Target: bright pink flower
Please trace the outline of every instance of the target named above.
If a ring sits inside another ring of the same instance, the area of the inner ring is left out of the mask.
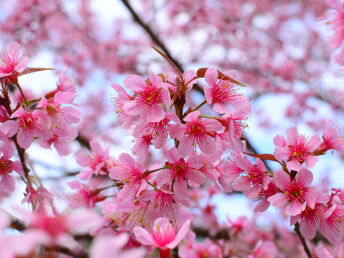
[[[162,80],[159,76],[152,73],[150,73],[148,83],[142,77],[134,75],[127,77],[124,81],[125,86],[129,89],[135,93],[131,101],[125,104],[123,108],[126,113],[130,115],[135,116],[140,115],[141,120],[148,122],[158,122],[165,118],[165,111],[164,106],[169,107],[171,104],[170,94],[167,88],[163,86]]]
[[[155,180],[161,185],[168,183],[172,185],[172,181],[174,181],[173,190],[178,200],[184,204],[184,205],[188,205],[188,202],[186,202],[187,194],[187,184],[192,187],[196,187],[203,183],[206,177],[198,170],[202,165],[199,160],[190,158],[186,160],[182,157],[180,155],[177,149],[173,148],[168,151],[166,151],[165,155],[168,160],[165,164],[168,170],[163,170],[159,172]]]
[[[257,212],[263,212],[267,210],[269,208],[270,204],[268,200],[269,197],[272,196],[278,192],[278,188],[276,186],[273,181],[270,181],[266,189],[263,189],[260,191],[256,200],[260,202],[255,206],[254,211]]]
[[[43,187],[39,187],[35,190],[32,186],[28,185],[26,188],[26,193],[24,193],[25,197],[22,201],[22,203],[26,202],[32,205],[33,210],[39,210],[43,211],[46,209],[46,205],[48,204],[52,205],[53,200],[53,196],[47,189]]]
[[[17,133],[17,137],[18,143],[22,148],[27,149],[31,144],[35,137],[42,139],[46,139],[51,136],[51,132],[49,131],[45,122],[47,118],[43,111],[37,109],[33,111],[29,110],[25,110],[21,107],[11,115],[11,119],[16,118],[16,120],[9,120],[3,124],[3,127],[2,127],[8,136],[11,137]]]
[[[270,181],[270,177],[268,175],[266,168],[264,164],[261,160],[257,158],[256,160],[256,164],[254,165],[249,162],[244,164],[243,168],[244,172],[234,181],[233,186],[234,189],[240,191],[244,191],[245,196],[251,199],[258,197],[260,190],[266,190]]]
[[[130,155],[126,153],[122,153],[119,158],[119,163],[111,169],[110,168],[109,177],[115,180],[118,180],[124,183],[123,187],[120,191],[117,196],[119,199],[126,200],[130,200],[140,193],[140,192],[146,188],[147,184],[145,180],[146,175],[145,170],[142,164],[135,161]]]
[[[191,221],[187,220],[181,227],[178,232],[175,226],[171,224],[167,218],[162,217],[155,220],[150,234],[145,228],[139,227],[135,227],[134,230],[135,236],[139,242],[144,245],[148,245],[162,249],[172,249],[176,247],[181,241],[185,236],[189,229]]]
[[[319,147],[321,140],[317,135],[312,136],[309,140],[303,135],[299,135],[296,127],[293,127],[288,130],[287,135],[287,141],[284,140],[284,138],[278,135],[274,137],[274,143],[276,147],[274,156],[279,160],[287,161],[287,168],[291,170],[299,171],[304,161],[306,163],[307,167],[312,168],[319,159],[312,153]]]
[[[18,161],[13,161],[9,159],[14,155],[14,147],[13,143],[6,139],[5,139],[1,141],[0,152],[0,176],[1,180],[0,181],[0,191],[7,192],[13,192],[15,188],[15,181],[11,175],[12,172],[15,171],[20,175],[24,175],[24,172],[21,163]]]
[[[214,110],[219,113],[225,113],[229,111],[228,107],[226,105],[227,102],[235,107],[239,107],[248,103],[248,98],[242,94],[238,94],[234,88],[235,86],[234,84],[227,80],[220,79],[218,83],[218,73],[216,69],[212,68],[208,68],[205,74],[205,79],[208,84],[204,89],[204,93],[208,104],[214,104]]]
[[[78,181],[75,180],[68,183],[69,186],[73,189],[78,190],[78,192],[70,196],[70,202],[72,207],[94,208],[95,204],[100,201],[104,200],[105,198],[104,196],[100,194],[100,190],[97,187],[104,181],[100,180],[95,179],[91,180],[88,184],[83,184]]]
[[[136,137],[141,137],[145,135],[150,135],[152,139],[153,144],[156,149],[160,149],[164,147],[166,142],[168,138],[168,133],[170,129],[171,125],[170,122],[172,121],[175,123],[179,123],[180,121],[178,117],[173,113],[169,112],[165,112],[165,118],[158,122],[139,122],[135,128],[133,135]]]
[[[10,45],[8,53],[0,57],[0,78],[6,77],[10,76],[14,74],[23,72],[26,66],[28,59],[26,58],[21,58],[20,55],[20,48],[19,43],[15,42]]]
[[[195,111],[189,114],[184,118],[185,124],[179,124],[172,126],[170,132],[171,138],[177,138],[180,142],[178,148],[181,154],[187,156],[191,154],[196,152],[198,146],[202,152],[209,154],[216,152],[217,148],[218,140],[216,139],[216,135],[223,132],[224,128],[221,123],[216,120],[207,118],[203,120],[199,117],[201,112]]]
[[[323,153],[330,149],[332,149],[336,150],[340,152],[344,152],[344,141],[343,137],[339,136],[338,133],[337,129],[331,124],[331,120],[330,120],[328,121],[327,121],[324,127],[323,137],[322,135],[323,140],[321,144],[315,152]]]
[[[166,86],[171,90],[178,95],[178,89],[181,93],[181,91],[184,91],[184,93],[192,89],[193,85],[197,82],[197,74],[192,70],[188,70],[190,71],[185,71],[182,76],[182,82],[180,82],[180,76],[175,73],[170,73],[166,75],[166,81],[169,83],[166,83]],[[185,89],[180,89],[181,87],[179,86],[184,85]]]
[[[273,205],[278,208],[286,206],[285,214],[287,215],[294,216],[299,215],[308,205],[312,210],[315,207],[316,195],[309,187],[313,179],[312,172],[307,169],[303,167],[297,174],[295,178],[291,181],[289,175],[285,171],[279,170],[275,172],[273,180],[276,185],[281,191],[268,198],[268,201]]]
[[[229,111],[219,118],[218,117],[218,121],[225,127],[225,131],[219,135],[222,143],[227,145],[236,151],[240,151],[241,146],[240,142],[240,138],[243,134],[244,128],[248,126],[242,120],[246,120],[251,110],[251,106],[248,102],[233,111]]]
[[[320,228],[321,232],[327,239],[333,243],[334,243],[342,238],[344,234],[344,206],[340,206],[334,205],[326,210],[324,215],[325,219],[325,221],[324,222],[320,224]]]
[[[80,165],[85,168],[77,175],[81,179],[90,179],[92,175],[93,174],[98,175],[102,173],[107,173],[107,163],[106,163],[109,159],[109,155],[108,150],[103,150],[98,142],[94,141],[91,141],[90,144],[92,152],[92,154],[88,154],[83,152],[78,154],[77,153],[76,159],[79,165]]]

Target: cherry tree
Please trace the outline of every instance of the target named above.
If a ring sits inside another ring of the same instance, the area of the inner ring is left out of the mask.
[[[296,1],[249,0],[245,1],[130,0],[75,1],[55,0],[2,1],[1,10],[4,15],[0,22],[2,48],[0,66],[0,257],[269,257],[344,257],[344,190],[342,174],[344,143],[341,128],[344,124],[341,118],[344,113],[342,81],[344,26],[344,5],[340,0]],[[250,204],[250,215],[232,216],[239,213],[242,206],[232,204],[238,195],[243,202]],[[219,208],[229,205],[228,214],[220,214]],[[215,201],[220,195],[227,201]]]

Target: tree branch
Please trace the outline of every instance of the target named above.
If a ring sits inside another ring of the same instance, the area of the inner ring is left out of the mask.
[[[308,257],[309,258],[313,258],[313,256],[310,250],[304,237],[300,231],[300,226],[298,222],[295,225],[294,230],[300,239],[304,248],[305,251]]]

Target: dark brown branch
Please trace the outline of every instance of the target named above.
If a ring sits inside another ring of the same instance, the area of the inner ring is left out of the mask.
[[[294,230],[300,239],[304,248],[305,251],[308,257],[309,258],[313,258],[313,256],[310,250],[304,237],[300,231],[300,226],[298,222],[295,225]]]

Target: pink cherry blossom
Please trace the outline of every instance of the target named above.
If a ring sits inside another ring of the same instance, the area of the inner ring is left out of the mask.
[[[214,104],[214,110],[220,113],[228,112],[229,108],[225,105],[228,103],[236,107],[239,107],[248,103],[248,98],[245,96],[236,92],[235,88],[234,90],[235,85],[229,81],[220,79],[218,83],[218,73],[216,69],[212,68],[208,68],[205,74],[205,79],[208,85],[204,89],[204,93],[208,104]]]
[[[10,76],[14,74],[23,72],[26,66],[28,60],[29,59],[20,57],[20,48],[19,43],[15,42],[10,45],[9,50],[6,54],[1,56],[0,60],[0,78],[2,78]]]
[[[334,205],[326,210],[324,214],[325,219],[324,223],[321,223],[320,226],[321,233],[329,240],[332,242],[335,242],[341,239],[342,239],[344,230],[344,206],[340,206]]]
[[[285,171],[279,170],[275,172],[273,180],[276,185],[281,191],[268,198],[268,201],[273,205],[278,208],[282,207],[286,207],[285,213],[286,215],[295,216],[299,214],[306,209],[306,205],[307,206],[314,210],[316,197],[315,194],[309,187],[313,179],[312,172],[307,169],[303,167],[297,174],[295,178],[292,181],[289,176]]]
[[[287,141],[285,141],[283,137],[279,136],[279,135],[274,138],[274,144],[276,145],[275,152],[275,157],[280,160],[287,161],[287,168],[291,170],[299,171],[304,161],[306,163],[307,167],[312,168],[319,159],[312,153],[319,147],[321,140],[317,135],[312,136],[309,140],[303,135],[299,135],[296,127],[293,127],[288,130],[287,135]]]
[[[170,95],[168,89],[163,86],[162,80],[159,76],[152,73],[150,73],[149,77],[149,81],[147,82],[141,77],[134,75],[130,76],[125,79],[124,83],[126,87],[135,93],[132,100],[124,105],[124,110],[127,114],[135,116],[139,115],[143,121],[150,122],[159,122],[164,118],[165,114],[165,107],[169,107],[171,103]]]
[[[162,249],[172,249],[176,247],[181,241],[185,236],[189,229],[191,222],[192,221],[188,220],[181,226],[179,230],[166,218],[162,217],[155,220],[152,228],[150,232],[145,229],[141,227],[135,227],[134,232],[135,236],[139,242],[144,245],[148,245]]]
[[[332,149],[336,150],[340,152],[344,152],[344,139],[340,136],[338,135],[338,131],[332,124],[330,119],[329,121],[327,121],[324,127],[323,137],[322,135],[323,140],[318,148],[315,152],[323,153],[330,149]]]
[[[217,148],[218,140],[216,139],[216,135],[223,132],[224,128],[217,120],[206,118],[203,121],[200,117],[200,111],[194,111],[189,114],[184,118],[185,124],[177,124],[172,127],[170,132],[171,138],[177,138],[180,142],[178,148],[181,154],[186,156],[191,153],[196,152],[198,146],[204,154],[205,153],[209,154],[215,152]]]
[[[98,175],[102,173],[105,173],[107,169],[107,162],[109,158],[109,155],[108,150],[103,150],[99,143],[95,141],[91,141],[90,144],[92,152],[93,153],[89,154],[82,152],[78,154],[77,153],[76,159],[79,165],[80,165],[85,168],[78,174],[79,178],[83,179],[87,179],[91,178],[92,174]]]
[[[142,164],[135,161],[130,155],[126,153],[122,153],[119,158],[118,164],[110,170],[109,175],[110,178],[121,181],[121,182],[125,183],[123,187],[118,194],[117,197],[124,200],[131,200],[134,196],[139,194],[147,185],[145,178],[146,177],[145,170]]]
[[[27,149],[31,144],[35,137],[42,139],[46,139],[51,136],[51,132],[49,131],[45,122],[46,116],[42,111],[37,109],[33,111],[29,110],[25,110],[21,107],[11,115],[11,119],[16,118],[16,120],[9,120],[4,123],[3,127],[2,127],[9,137],[14,136],[17,132],[17,139],[18,143],[22,148]]]

